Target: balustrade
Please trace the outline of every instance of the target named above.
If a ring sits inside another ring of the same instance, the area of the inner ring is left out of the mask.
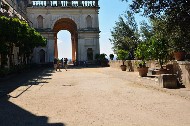
[[[48,6],[55,7],[98,7],[98,0],[30,0],[32,1],[30,6],[37,7],[44,7]]]

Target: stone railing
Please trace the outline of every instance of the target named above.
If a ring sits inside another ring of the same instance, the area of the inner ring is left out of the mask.
[[[73,8],[78,7],[99,7],[98,2],[98,0],[31,0],[31,4],[30,2],[29,6],[36,7],[48,7],[46,6],[55,7],[75,7]]]

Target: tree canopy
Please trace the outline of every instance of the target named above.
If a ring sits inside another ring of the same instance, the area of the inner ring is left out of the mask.
[[[189,40],[190,38],[189,31],[190,33],[190,24],[189,26],[190,18],[190,1],[188,0],[133,0],[131,4],[130,5],[130,10],[131,10],[136,13],[140,13],[140,12],[145,16],[147,16],[151,18],[158,17],[160,17],[164,15],[166,16],[168,21],[167,24],[170,31],[167,32],[169,32],[175,30],[177,26],[177,28],[179,31],[178,33],[184,37],[185,41]],[[124,1],[128,2],[128,0],[121,0]]]
[[[132,59],[134,55],[134,50],[137,46],[139,42],[139,40],[138,27],[134,17],[133,13],[132,13],[128,11],[124,14],[124,17],[120,16],[119,17],[119,21],[115,23],[115,26],[111,32],[111,36],[110,41],[113,45],[113,49],[115,54],[117,54],[118,50],[126,50],[130,52],[131,56]]]
[[[19,55],[24,57],[25,58],[29,57],[35,47],[41,46],[45,46],[46,44],[46,39],[41,35],[36,30],[32,28],[24,21],[22,21],[17,18],[9,18],[2,16],[0,18],[0,54],[5,55],[12,55],[12,50],[14,45],[15,46],[19,47]],[[10,56],[10,63],[12,58]]]

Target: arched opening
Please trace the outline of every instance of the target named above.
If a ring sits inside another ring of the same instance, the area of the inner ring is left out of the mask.
[[[45,63],[45,52],[42,48],[39,52],[40,63]]]
[[[69,31],[65,30],[60,30],[57,34],[57,38],[58,54],[59,54],[58,57],[59,59],[64,58],[72,59],[72,46],[71,41],[72,43],[71,39],[71,35]]]
[[[53,30],[54,32],[54,42],[55,40],[54,49],[54,57],[58,58],[59,56],[58,57],[58,52],[57,37],[59,40],[58,36],[58,32],[62,30],[66,30],[70,32],[71,37],[72,55],[72,61],[74,61],[78,59],[78,39],[77,26],[75,22],[71,19],[67,18],[62,18],[55,22]]]
[[[38,26],[39,29],[42,29],[43,27],[43,18],[40,14],[37,18]]]

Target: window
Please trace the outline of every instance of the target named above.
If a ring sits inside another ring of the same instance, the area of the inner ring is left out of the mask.
[[[86,18],[87,28],[92,28],[92,19],[90,15],[89,14]]]
[[[93,52],[92,48],[88,48],[87,51],[87,59],[88,61],[93,60]]]
[[[37,18],[38,26],[39,29],[43,28],[43,18],[40,14]]]

